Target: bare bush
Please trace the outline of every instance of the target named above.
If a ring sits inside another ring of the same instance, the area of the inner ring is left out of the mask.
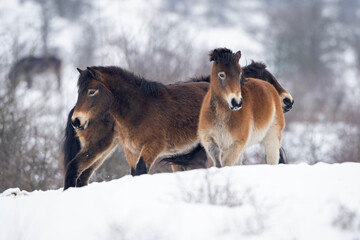
[[[17,92],[12,89],[6,89],[1,94],[0,99],[0,103],[2,107],[0,111],[0,178],[0,191],[16,186],[29,191],[37,189],[43,189],[56,188],[60,186],[61,176],[61,171],[59,168],[60,151],[58,149],[61,139],[60,128],[50,124],[51,131],[45,131],[43,130],[46,125],[34,117],[42,114],[43,106],[24,108],[22,101],[15,97]]]
[[[195,57],[197,52],[192,46],[191,41],[187,36],[187,30],[177,23],[173,22],[166,23],[154,20],[149,22],[145,28],[138,33],[134,35],[125,32],[117,39],[111,42],[112,45],[117,46],[126,64],[128,69],[143,77],[165,83],[183,81],[193,76],[201,64]]]
[[[202,174],[201,178],[199,175],[200,182],[198,182],[199,186],[193,186],[192,188],[188,188],[183,185],[180,185],[183,193],[183,199],[185,202],[202,203],[213,205],[227,206],[230,207],[241,206],[243,203],[243,199],[240,198],[237,192],[233,189],[233,185],[229,179],[226,180],[225,184],[218,183],[223,179],[219,179],[219,176],[216,176],[216,173],[211,171],[205,171],[203,172],[198,172]]]
[[[343,88],[334,87],[335,79],[335,67],[339,59],[338,57],[342,50],[338,44],[338,39],[336,34],[332,30],[334,26],[334,19],[325,12],[326,7],[324,1],[306,1],[290,1],[283,4],[279,4],[267,11],[270,27],[265,32],[265,38],[264,43],[266,47],[266,51],[271,63],[275,66],[279,76],[292,85],[290,90],[295,99],[300,99],[295,106],[288,118],[291,119],[292,116],[298,120],[320,120],[325,117],[332,120],[337,109],[333,109],[334,106],[340,106],[343,99]],[[327,96],[332,96],[330,100]]]
[[[349,162],[360,162],[360,131],[359,126],[350,126],[350,125],[345,128],[341,129],[341,130],[338,134],[340,141],[336,145],[332,154],[333,161],[338,163]]]
[[[360,232],[360,213],[355,210],[357,209],[352,209],[344,205],[340,204],[338,208],[338,212],[336,216],[333,220],[332,223],[334,226],[339,228],[343,230],[353,231]]]

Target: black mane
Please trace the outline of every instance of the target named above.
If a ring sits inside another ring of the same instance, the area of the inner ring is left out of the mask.
[[[237,64],[237,60],[236,56],[230,49],[224,48],[217,48],[210,52],[209,57],[210,55],[210,61],[214,61],[218,63],[223,64],[230,65]]]
[[[120,78],[134,86],[139,88],[141,92],[148,96],[157,97],[165,92],[166,92],[166,87],[164,84],[157,82],[147,80],[119,67],[112,66],[106,67],[98,66],[94,66],[89,68],[97,71],[105,74],[112,75],[118,78]],[[80,88],[88,84],[88,83],[92,77],[91,72],[87,69],[81,73],[78,83],[78,87]],[[96,78],[101,76],[95,76]]]
[[[268,82],[273,83],[274,81],[274,76],[266,69],[267,67],[264,63],[260,62],[256,62],[252,60],[250,64],[245,66],[242,68],[244,75],[245,78],[256,78],[264,80]],[[202,76],[191,78],[184,82],[205,82],[209,83],[210,81],[210,75],[206,76]]]
[[[252,60],[250,65],[248,65],[242,68],[242,69],[244,73],[247,78],[256,78],[264,80],[272,84],[273,85],[277,82],[276,78],[266,69],[267,66],[263,63],[260,62],[256,62]]]
[[[263,79],[260,77],[258,77],[260,74],[262,76],[266,74],[267,73],[266,66],[265,64],[260,62],[256,62],[252,60],[250,64],[242,68],[243,70],[243,71],[247,77],[253,77],[257,76],[257,77],[258,78]]]
[[[206,76],[202,76],[191,78],[189,78],[191,79],[185,82],[205,82],[210,83],[210,75]]]

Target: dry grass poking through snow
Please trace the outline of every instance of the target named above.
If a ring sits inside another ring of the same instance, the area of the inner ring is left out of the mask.
[[[353,209],[342,204],[340,204],[338,208],[338,213],[336,217],[334,218],[332,223],[334,226],[343,230],[354,231],[359,231],[360,233],[360,212],[357,212],[356,209]]]
[[[219,172],[214,169],[210,169],[198,173],[197,177],[193,181],[183,182],[180,178],[178,179],[182,200],[187,203],[203,204],[208,205],[235,208],[245,213],[242,221],[234,225],[243,226],[242,232],[247,235],[261,234],[265,229],[265,223],[267,220],[266,208],[259,201],[251,188],[247,187],[243,189],[236,188],[242,185],[241,184],[237,184],[229,174],[226,178]],[[224,229],[225,233],[228,230]]]

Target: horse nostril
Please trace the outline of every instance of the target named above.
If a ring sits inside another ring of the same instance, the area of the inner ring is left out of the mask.
[[[79,128],[81,124],[79,119],[77,118],[75,118],[72,122],[72,126],[75,128]]]
[[[232,98],[231,103],[232,106],[235,107],[238,105],[236,100],[234,99],[236,98]]]
[[[289,98],[285,98],[284,100],[283,98],[283,101],[285,105],[289,105],[292,104],[290,99]]]
[[[237,101],[234,97],[231,101],[231,105],[234,107],[241,107],[243,102],[242,99],[241,99],[239,103]]]

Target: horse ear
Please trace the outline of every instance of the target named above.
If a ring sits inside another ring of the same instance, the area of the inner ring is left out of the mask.
[[[95,79],[98,79],[98,77],[95,69],[91,68],[92,67],[87,67],[87,69],[91,77]]]
[[[80,74],[84,71],[79,68],[76,68]]]
[[[240,60],[241,56],[241,51],[237,51],[239,52],[236,52],[235,57],[236,55],[236,62],[238,62]]]

